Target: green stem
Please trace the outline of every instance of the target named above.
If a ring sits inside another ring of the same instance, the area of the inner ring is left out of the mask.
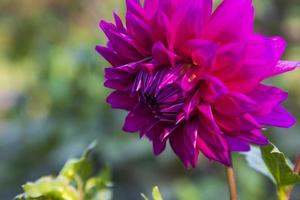
[[[74,177],[77,184],[77,188],[79,192],[79,200],[84,200],[84,184],[81,178],[81,177],[76,174],[75,175]]]
[[[278,189],[277,193],[278,197],[278,200],[288,200],[287,193],[286,191],[282,189]]]

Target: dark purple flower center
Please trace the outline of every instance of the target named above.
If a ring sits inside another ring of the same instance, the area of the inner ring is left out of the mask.
[[[155,72],[147,72],[143,71],[138,75],[134,85],[134,91],[138,93],[139,98],[139,102],[144,108],[149,110],[153,115],[156,118],[163,121],[174,122],[177,116],[182,109],[184,104],[185,99],[179,86],[176,82],[176,78],[175,80],[172,79],[172,75],[169,71],[165,70],[159,70]]]

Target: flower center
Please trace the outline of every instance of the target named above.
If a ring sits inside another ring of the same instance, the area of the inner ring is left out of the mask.
[[[138,75],[133,88],[134,92],[138,92],[140,105],[144,106],[148,110],[152,113],[154,117],[159,119],[163,121],[174,122],[178,114],[182,110],[184,103],[184,97],[181,90],[179,85],[176,83],[177,78],[170,76],[173,74],[168,70],[160,70],[152,73],[143,71]]]

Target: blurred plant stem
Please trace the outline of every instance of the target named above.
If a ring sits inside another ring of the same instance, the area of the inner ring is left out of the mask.
[[[294,169],[294,171],[297,175],[298,174],[300,173],[300,153],[299,153],[297,158],[296,161]],[[290,187],[292,188],[286,193],[286,197],[285,200],[291,199],[291,195],[293,191],[294,187]]]
[[[234,173],[233,167],[226,167],[226,171],[227,175],[229,188],[230,196],[230,200],[237,200],[237,192]]]
[[[287,200],[290,198],[288,197],[287,196],[287,192],[283,190],[278,190],[277,192],[278,200]]]

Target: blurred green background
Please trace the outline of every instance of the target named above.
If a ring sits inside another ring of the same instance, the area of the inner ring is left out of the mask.
[[[79,155],[90,142],[97,138],[99,144],[97,148],[97,167],[99,168],[107,164],[113,168],[114,200],[141,200],[140,193],[150,194],[153,185],[159,185],[162,193],[166,200],[202,200],[227,199],[228,195],[224,168],[201,157],[198,169],[186,170],[170,149],[157,158],[152,155],[151,145],[146,139],[140,140],[137,135],[121,133],[121,127],[125,112],[110,109],[104,100],[109,91],[103,87],[103,68],[108,64],[93,50],[96,44],[105,44],[105,38],[97,26],[100,19],[111,20],[115,7],[123,17],[125,9],[123,0],[0,0],[0,200],[10,200],[21,191],[21,185],[27,181],[33,181],[44,175],[57,173],[67,158]],[[287,40],[289,45],[284,59],[300,59],[300,0],[254,0],[256,11],[256,30],[267,35],[283,35]],[[241,155],[234,155],[234,161],[240,200],[275,200],[275,189],[271,181],[249,168]],[[288,130],[280,129],[268,129],[267,136],[292,160],[300,149],[300,124]],[[290,97],[286,104],[289,110],[300,120],[300,70],[269,80],[290,92]],[[292,199],[300,200],[300,190],[298,186]]]

